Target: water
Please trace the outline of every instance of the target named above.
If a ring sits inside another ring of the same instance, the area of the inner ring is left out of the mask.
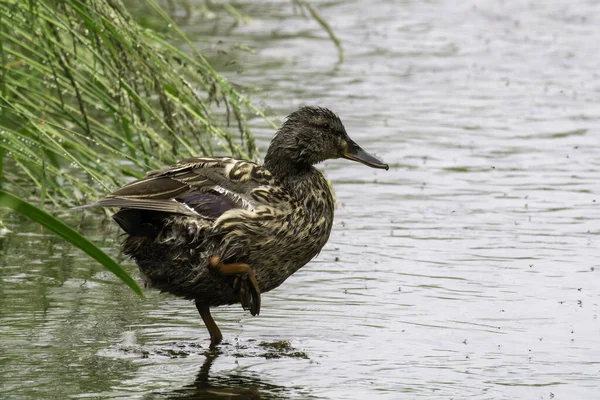
[[[346,48],[347,61],[338,65],[336,49],[312,20],[291,16],[291,3],[243,3],[240,8],[252,17],[251,22],[232,28],[227,23],[189,20],[185,29],[200,42],[223,40],[222,49],[239,42],[254,48],[258,54],[233,52],[245,70],[222,66],[233,80],[265,89],[252,97],[281,117],[302,104],[328,105],[340,115],[352,139],[390,163],[390,171],[376,171],[341,159],[321,165],[334,185],[339,204],[332,236],[321,254],[278,289],[265,295],[260,317],[251,317],[235,305],[213,311],[226,339],[220,355],[206,358],[208,335],[191,303],[147,290],[145,299],[138,299],[109,274],[53,236],[11,214],[6,222],[13,232],[0,240],[0,382],[0,398],[161,398],[504,399],[596,399],[600,390],[600,253],[598,249],[600,121],[600,59],[597,52],[600,12],[595,2],[482,2],[358,0],[318,4]],[[97,214],[71,220],[112,254],[117,254],[117,229]],[[263,149],[273,132],[256,118],[253,125]],[[293,349],[280,352],[260,346],[261,342],[289,341]]]

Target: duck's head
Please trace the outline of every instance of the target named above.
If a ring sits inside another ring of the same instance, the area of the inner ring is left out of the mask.
[[[344,158],[362,163],[373,168],[388,169],[388,165],[365,151],[349,137],[339,117],[327,108],[309,106],[301,108],[290,114],[277,132],[270,145],[265,158],[265,166],[276,175],[293,174],[308,170],[311,166],[327,159]]]

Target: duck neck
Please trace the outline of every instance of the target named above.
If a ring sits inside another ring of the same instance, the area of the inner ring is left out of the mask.
[[[292,182],[302,180],[314,168],[309,164],[300,162],[296,162],[293,158],[280,153],[276,154],[269,152],[266,156],[264,162],[264,167],[274,176],[283,182]]]
[[[283,182],[294,181],[302,178],[313,169],[312,164],[306,157],[307,153],[302,151],[285,135],[278,133],[274,138],[268,150],[264,160],[264,167],[270,171],[273,175]]]

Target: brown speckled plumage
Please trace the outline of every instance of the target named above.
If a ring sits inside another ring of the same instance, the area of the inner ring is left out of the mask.
[[[227,158],[197,158],[184,161],[158,176],[185,182],[194,191],[215,191],[216,176],[224,178],[219,186],[228,186],[230,191],[237,186],[244,186],[244,193],[226,192],[222,196],[243,196],[238,206],[218,216],[168,215],[164,217],[162,228],[156,237],[146,236],[129,236],[124,242],[124,252],[135,259],[148,282],[158,289],[214,306],[239,302],[239,295],[233,289],[233,277],[226,278],[219,276],[207,268],[209,258],[216,254],[225,262],[240,262],[251,265],[257,278],[261,292],[272,290],[316,255],[327,241],[331,228],[333,216],[333,199],[326,181],[321,173],[315,169],[306,174],[305,178],[296,182],[295,188],[306,196],[296,196],[288,190],[262,166],[253,163]],[[213,176],[212,180],[204,180],[207,175]]]
[[[272,290],[317,255],[329,238],[333,219],[334,200],[326,179],[313,165],[325,159],[344,157],[378,168],[388,168],[385,164],[366,153],[348,137],[340,119],[329,110],[317,107],[304,107],[289,116],[273,139],[263,165],[225,157],[201,157],[184,160],[165,170],[149,172],[145,178],[131,183],[92,205],[122,208],[113,217],[128,235],[123,244],[124,252],[135,260],[148,283],[157,289],[194,300],[210,332],[213,346],[221,340],[220,333],[210,316],[209,307],[240,302],[247,283],[239,283],[240,274],[223,275],[209,266],[209,260],[215,256],[225,264],[247,264],[254,273],[261,293]],[[260,302],[253,309],[253,313],[258,313]]]

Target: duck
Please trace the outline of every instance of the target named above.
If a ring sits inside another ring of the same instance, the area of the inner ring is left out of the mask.
[[[148,286],[193,301],[210,335],[210,348],[214,349],[222,342],[223,336],[211,314],[210,308],[238,303],[254,316],[259,314],[261,307],[261,294],[275,289],[318,254],[329,239],[334,217],[334,198],[328,181],[315,165],[325,160],[343,158],[374,168],[389,170],[388,164],[365,151],[349,137],[341,120],[335,113],[324,107],[304,106],[288,115],[270,142],[263,164],[230,157],[197,157],[185,159],[166,169],[148,172],[144,177],[126,185],[89,206],[119,208],[112,217],[124,232],[123,253],[134,260]]]

